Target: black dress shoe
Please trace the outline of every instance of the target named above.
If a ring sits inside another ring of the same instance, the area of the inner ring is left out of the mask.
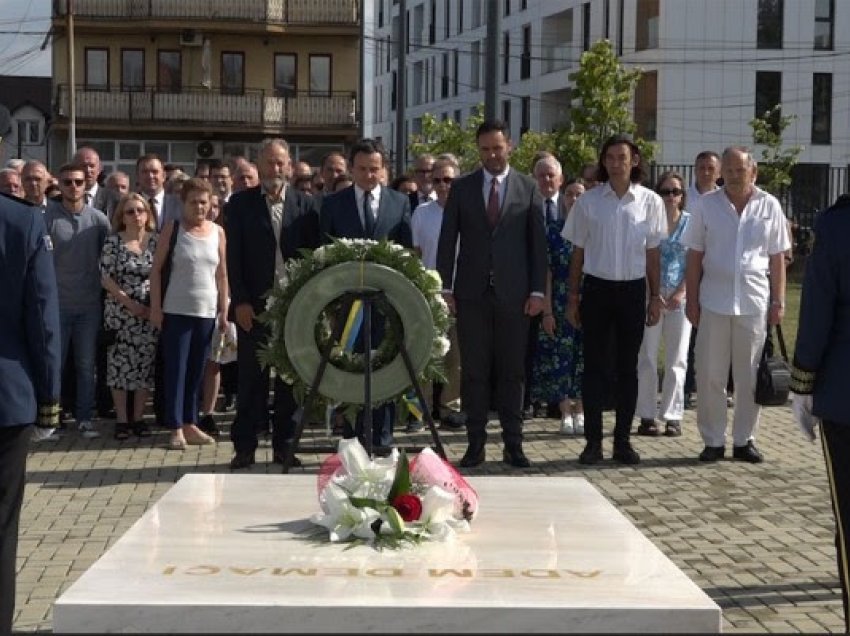
[[[699,456],[699,460],[706,462],[715,462],[724,457],[725,453],[725,447],[721,446],[717,447],[713,446],[706,446]]]
[[[746,461],[752,463],[762,463],[764,458],[755,446],[751,439],[745,446],[733,446],[733,459]]]
[[[255,464],[255,452],[236,452],[230,463],[230,467],[232,470],[243,469]]]
[[[475,467],[481,465],[485,460],[485,446],[483,442],[470,443],[470,444],[460,462],[460,466],[466,468]]]
[[[600,462],[603,458],[601,441],[588,441],[585,448],[579,456],[579,463],[585,465],[591,465]]]
[[[285,456],[283,452],[273,452],[273,463],[283,465]],[[302,467],[303,463],[297,456],[293,455],[292,460],[290,467]]]
[[[198,425],[198,428],[203,432],[215,438],[219,438],[221,434],[220,430],[212,414],[201,415]]]
[[[622,464],[635,465],[640,463],[640,455],[636,452],[628,441],[615,443],[612,455],[613,460]]]
[[[531,466],[531,463],[525,455],[521,447],[506,447],[503,452],[503,462],[515,467],[522,468],[527,468]]]

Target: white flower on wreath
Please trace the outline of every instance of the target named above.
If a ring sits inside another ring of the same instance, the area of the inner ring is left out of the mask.
[[[313,251],[313,258],[316,263],[323,266],[326,262],[327,250],[325,246],[322,246]]]
[[[433,345],[432,350],[433,355],[440,357],[445,356],[448,352],[450,348],[450,340],[446,337],[441,335],[435,338]]]
[[[440,292],[433,295],[434,300],[437,304],[444,312],[448,312],[449,308],[447,303],[443,297],[442,292]]]
[[[370,459],[365,450],[356,438],[339,440],[338,452],[345,474],[336,480],[342,488],[353,496],[383,500],[389,495],[396,469],[399,454],[397,448],[387,457]]]
[[[427,269],[425,274],[441,289],[442,287],[442,279],[439,273],[435,270]]]
[[[396,252],[400,252],[406,250],[403,246],[399,244],[394,242],[390,242],[389,245],[391,250]]]

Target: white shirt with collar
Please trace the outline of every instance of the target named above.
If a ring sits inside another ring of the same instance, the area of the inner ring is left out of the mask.
[[[562,231],[562,237],[584,250],[583,273],[611,281],[628,281],[644,278],[646,274],[646,250],[658,247],[662,239],[667,237],[666,211],[662,199],[655,192],[633,182],[621,199],[606,181],[582,195],[573,206]]]
[[[366,228],[363,206],[365,190],[354,184],[354,191],[358,213],[362,228]],[[371,203],[370,207],[372,212],[373,224],[377,221],[381,192],[381,186],[378,185],[370,191],[371,197]]]
[[[561,216],[559,206],[560,192],[556,191],[551,197],[543,197],[542,212],[543,214],[544,224],[548,223],[549,219],[547,215],[547,201],[552,201],[551,206],[555,219],[559,218]]]
[[[97,182],[95,182],[90,190],[87,190],[84,194],[85,199],[85,203],[93,207],[93,202],[94,202],[98,192],[99,186]]]
[[[682,243],[690,249],[704,253],[699,296],[700,304],[708,310],[723,315],[754,315],[766,311],[769,302],[770,288],[767,276],[770,256],[784,252],[791,247],[786,218],[777,199],[754,185],[752,194],[740,216],[722,188],[701,197],[690,207],[691,217],[682,237]]]
[[[482,168],[483,176],[483,195],[485,211],[488,205],[491,188],[491,182],[495,177],[497,185],[499,198],[499,209],[501,210],[503,205],[506,193],[506,179],[510,171],[510,166],[507,166],[503,172],[494,176],[487,170]]]
[[[719,189],[719,186],[716,186],[712,189],[705,191],[707,192],[700,193],[695,183],[689,186],[686,192],[686,205],[689,209],[694,201],[695,202],[704,196]]]
[[[150,204],[151,199],[153,199],[155,209],[152,211],[155,213],[157,221],[157,228],[161,231],[164,221],[164,198],[165,192],[163,188],[156,195],[152,196],[143,192],[138,193]]]

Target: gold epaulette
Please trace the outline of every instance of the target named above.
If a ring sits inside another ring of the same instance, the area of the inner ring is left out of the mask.
[[[59,425],[61,410],[59,401],[45,404],[40,404],[38,410],[37,426],[54,428]]]

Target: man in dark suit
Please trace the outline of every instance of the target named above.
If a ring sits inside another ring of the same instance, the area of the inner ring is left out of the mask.
[[[408,198],[403,194],[380,185],[381,170],[385,167],[385,157],[382,146],[374,140],[363,139],[353,145],[350,154],[354,185],[339,192],[323,197],[320,219],[322,241],[328,242],[334,238],[367,239],[386,239],[412,249],[411,211]],[[393,444],[392,430],[395,417],[394,404],[387,404],[373,410],[373,447],[385,449]],[[383,322],[377,318],[373,323],[372,338],[373,346],[380,341],[383,331]],[[362,438],[362,412],[357,419],[355,433]],[[357,343],[362,346],[362,331]],[[349,429],[348,436],[354,436]]]
[[[59,392],[61,360],[59,309],[55,271],[51,253],[52,247],[41,212],[16,200],[0,195],[0,285],[5,300],[0,305],[0,634],[11,634],[14,610],[16,557],[20,512],[24,494],[26,456],[34,422],[48,434],[59,422]]]
[[[102,212],[110,218],[119,198],[116,193],[100,185],[97,179],[101,176],[102,165],[98,154],[93,148],[86,146],[78,149],[71,162],[84,168],[85,184],[84,200],[86,204]]]
[[[443,281],[444,296],[451,310],[457,313],[458,340],[461,352],[461,402],[467,417],[468,448],[460,463],[464,467],[475,467],[485,460],[486,427],[494,373],[497,406],[504,445],[503,460],[513,466],[527,468],[530,464],[522,449],[522,409],[524,385],[524,361],[529,329],[529,318],[542,312],[547,268],[547,251],[541,196],[533,179],[510,168],[508,163],[511,147],[507,124],[497,120],[487,120],[479,126],[476,136],[482,168],[455,181],[445,206],[437,256],[437,268]],[[461,243],[454,268],[458,238]]]
[[[164,225],[182,219],[183,204],[179,196],[165,193],[164,187],[166,178],[163,163],[158,155],[150,153],[142,156],[136,161],[136,179],[139,192],[149,203],[156,214],[157,222],[157,229],[161,230]]]
[[[269,327],[257,322],[257,316],[265,310],[266,295],[282,272],[284,260],[298,256],[298,249],[319,247],[319,227],[317,214],[309,198],[285,183],[291,161],[287,141],[278,138],[264,140],[257,162],[261,185],[234,193],[225,208],[227,243],[227,265],[231,296],[231,306],[238,333],[237,344],[238,383],[237,413],[230,432],[235,454],[230,464],[231,469],[246,468],[254,463],[257,444],[257,427],[268,420],[268,406],[269,371],[260,367],[256,353],[269,336]],[[273,434],[272,441],[274,463],[282,463],[290,449],[295,427],[293,419],[297,406],[290,386],[275,378]]]
[[[850,539],[847,534],[850,523],[850,461],[850,405],[847,369],[850,362],[850,321],[847,316],[850,305],[850,253],[847,249],[846,238],[850,232],[850,194],[844,194],[828,209],[819,214],[815,223],[815,242],[807,262],[803,284],[791,384],[794,413],[801,430],[810,440],[815,441],[815,426],[820,421],[821,437],[836,525],[835,539],[837,554],[837,569],[841,585],[845,619],[845,631],[850,632],[850,582],[847,577],[850,566]]]

